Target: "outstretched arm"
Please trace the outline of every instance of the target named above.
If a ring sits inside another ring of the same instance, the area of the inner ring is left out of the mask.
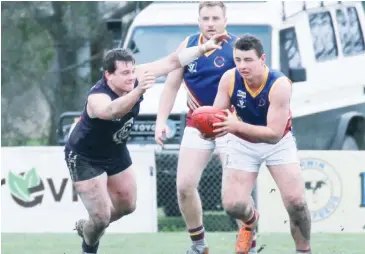
[[[225,39],[230,37],[226,34],[220,34],[214,36],[208,41],[204,44],[199,46],[191,47],[182,49],[180,52],[174,52],[166,57],[156,61],[136,66],[136,74],[138,79],[143,73],[148,72],[153,73],[157,79],[157,77],[166,75],[170,72],[177,69],[181,68],[187,65],[203,54],[211,50],[222,48],[218,43]]]

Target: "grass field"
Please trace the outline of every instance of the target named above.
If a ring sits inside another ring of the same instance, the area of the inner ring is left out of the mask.
[[[168,232],[169,233],[135,234],[107,234],[104,236],[99,249],[99,253],[106,254],[185,254],[189,241],[186,233],[178,232],[180,233]],[[1,254],[14,254],[18,253],[27,254],[80,254],[80,238],[72,234],[2,234],[1,245]],[[313,234],[312,239],[313,254],[365,254],[365,234],[355,234],[339,233],[337,234]],[[289,234],[265,234],[258,237],[258,246],[265,246],[259,254],[293,254],[293,244]],[[210,253],[215,254],[230,254],[234,253],[234,245],[235,233],[219,232],[212,233],[208,232],[207,238],[210,246]]]

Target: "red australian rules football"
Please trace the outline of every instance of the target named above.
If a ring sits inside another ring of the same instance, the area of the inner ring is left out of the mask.
[[[225,115],[227,114],[223,111],[212,106],[203,106],[198,108],[193,112],[192,117],[192,123],[193,127],[197,128],[199,131],[207,137],[213,137],[217,134],[213,132],[214,129],[213,124],[217,122],[221,122],[223,121],[214,115],[219,114]]]

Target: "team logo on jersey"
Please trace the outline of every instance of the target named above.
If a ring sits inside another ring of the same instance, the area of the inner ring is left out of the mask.
[[[237,107],[241,108],[242,109],[246,107],[245,103],[246,99],[246,92],[239,90],[237,92]]]
[[[240,98],[246,99],[246,92],[239,90],[237,92],[237,97],[242,97]]]
[[[338,174],[333,166],[326,162],[322,160],[310,158],[305,158],[301,160],[301,164],[303,172],[303,176],[305,181],[306,197],[308,202],[309,209],[311,213],[312,222],[317,222],[325,219],[331,216],[335,211],[338,207],[340,203],[342,194],[342,185],[341,180]]]
[[[262,107],[266,105],[266,103],[265,99],[261,97],[259,100],[258,105],[260,107]]]
[[[191,63],[187,66],[188,71],[191,73],[196,73],[197,71],[197,61],[195,61]]]
[[[113,141],[117,144],[121,144],[125,142],[128,138],[133,126],[134,120],[134,118],[132,118],[125,122],[121,129],[114,133],[113,137]]]
[[[219,68],[224,66],[225,62],[225,60],[222,56],[218,56],[216,57],[215,57],[214,61],[214,65]]]

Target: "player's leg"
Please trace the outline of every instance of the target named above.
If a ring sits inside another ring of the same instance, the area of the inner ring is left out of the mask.
[[[242,222],[242,226],[239,231],[236,244],[236,253],[249,253],[254,238],[254,234],[259,216],[254,204],[252,196],[252,191],[255,185],[258,174],[259,167],[261,162],[260,158],[256,155],[254,150],[250,148],[250,144],[235,137],[231,137],[227,144],[226,155],[223,173],[222,186],[222,200],[225,211],[231,216]]]
[[[305,197],[305,192],[304,181],[302,177],[302,173],[296,147],[295,142],[291,133],[289,133],[277,144],[276,144],[269,157],[267,158],[266,163],[272,176],[276,183],[280,191],[284,205],[289,215],[291,232],[293,238],[295,242],[296,248],[298,253],[311,253],[310,246],[311,222],[311,215],[309,211]]]
[[[121,159],[115,166],[108,169],[108,182],[107,184],[110,198],[113,204],[111,212],[111,222],[115,221],[126,215],[130,214],[135,211],[136,205],[137,191],[135,174],[132,168],[132,162],[128,151],[126,147],[122,154]]]
[[[220,137],[216,139],[216,151],[220,156],[222,168],[224,167],[225,163],[226,154],[227,148],[227,142],[230,142],[229,139],[230,138],[232,134],[227,134],[226,136]],[[256,236],[256,232],[253,233],[255,233],[254,237],[252,241],[251,248],[249,254],[256,254],[257,252],[256,248],[257,244]],[[238,231],[244,225],[241,219],[235,219],[237,225]],[[255,185],[251,194],[252,198],[255,195],[256,191],[256,185]],[[256,205],[255,203],[255,207],[256,209]]]
[[[288,164],[286,165],[282,165],[268,166],[271,174],[277,185],[280,191],[284,205],[289,215],[291,232],[293,238],[298,252],[301,253],[310,253],[311,217],[305,197],[304,183],[301,174],[300,164]]]
[[[204,228],[202,218],[202,206],[200,197],[198,191],[198,187],[201,177],[203,171],[207,165],[210,159],[215,146],[213,141],[204,140],[199,135],[199,131],[191,127],[186,127],[184,133],[180,149],[178,162],[177,175],[177,188],[178,202],[192,241],[193,243],[191,253],[203,253],[207,246],[205,239]]]
[[[84,253],[96,253],[98,248],[99,240],[103,233],[105,229],[109,226],[111,214],[111,209],[112,205],[109,197],[106,184],[107,182],[107,176],[104,172],[103,174],[88,180],[74,182],[75,189],[78,193],[81,199],[89,214],[89,219],[84,222],[82,226],[83,245],[82,246]]]
[[[83,239],[82,248],[84,253],[97,253],[99,243],[99,239],[109,224],[111,213],[111,206],[112,206],[107,189],[107,176],[101,165],[97,166],[86,159],[70,151],[65,151],[67,165],[75,188],[89,214],[89,220],[84,220],[78,224],[77,229],[80,235]]]

